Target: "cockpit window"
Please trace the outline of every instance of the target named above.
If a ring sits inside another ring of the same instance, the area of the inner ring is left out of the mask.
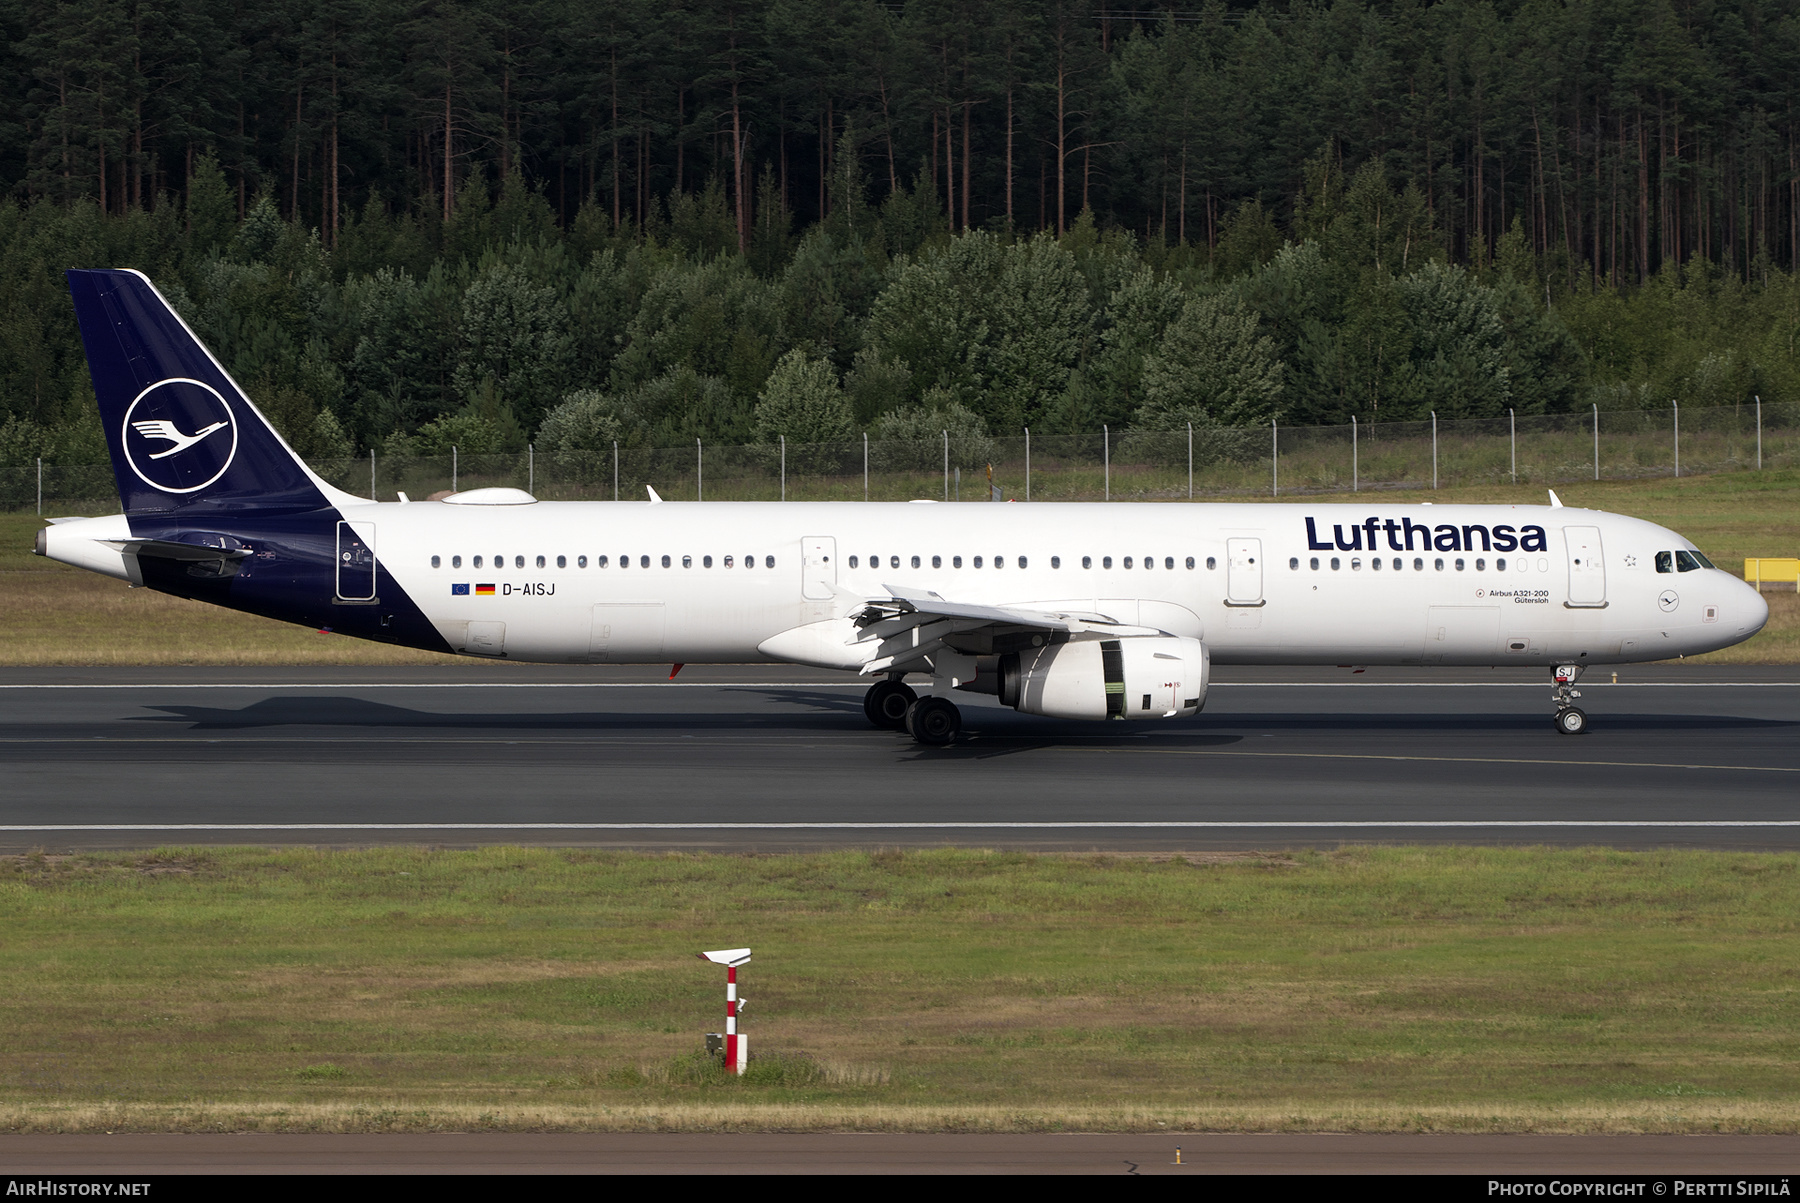
[[[1663,574],[1673,573],[1674,569],[1674,553],[1667,551],[1659,551],[1655,557],[1655,572]]]
[[[1713,566],[1698,553],[1685,550],[1677,550],[1674,554],[1678,571],[1683,572],[1695,571]]]

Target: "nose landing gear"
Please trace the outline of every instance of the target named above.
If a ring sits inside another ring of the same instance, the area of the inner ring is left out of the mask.
[[[1553,671],[1553,686],[1552,699],[1558,709],[1554,721],[1556,729],[1562,734],[1571,735],[1585,734],[1588,728],[1588,718],[1584,711],[1574,705],[1574,700],[1583,696],[1574,686],[1581,676],[1584,666],[1576,664],[1556,665]]]

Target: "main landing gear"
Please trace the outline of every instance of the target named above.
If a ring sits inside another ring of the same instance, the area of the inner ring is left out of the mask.
[[[940,747],[953,744],[962,731],[959,707],[947,699],[935,696],[920,697],[900,679],[890,678],[875,683],[867,692],[864,701],[865,712],[870,722],[878,728],[904,731],[921,744]]]
[[[1574,700],[1581,697],[1581,692],[1573,687],[1583,673],[1583,665],[1556,665],[1553,671],[1553,686],[1552,700],[1558,706],[1554,722],[1557,731],[1568,736],[1586,734],[1588,727],[1588,718],[1584,711],[1574,705]]]

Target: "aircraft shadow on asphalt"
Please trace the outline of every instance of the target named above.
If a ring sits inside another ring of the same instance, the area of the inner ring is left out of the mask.
[[[128,722],[188,725],[191,730],[244,730],[281,727],[317,727],[434,730],[645,732],[794,732],[841,733],[847,730],[870,734],[859,699],[832,692],[748,690],[790,709],[775,712],[733,711],[432,712],[358,698],[309,695],[267,697],[240,708],[164,704],[148,707],[164,713],[128,718]],[[1039,718],[990,707],[965,709],[966,742],[951,749],[916,749],[921,755],[981,757],[1010,754],[1068,743],[1108,743],[1125,747],[1208,746],[1245,740],[1248,733],[1323,736],[1374,731],[1387,735],[1554,734],[1548,713],[1440,713],[1324,712],[1205,715],[1182,723],[1097,724]],[[1800,722],[1727,715],[1592,712],[1593,734],[1583,746],[1612,734],[1655,735],[1769,731],[1800,727]]]

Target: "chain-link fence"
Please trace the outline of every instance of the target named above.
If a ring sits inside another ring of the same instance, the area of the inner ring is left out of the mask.
[[[1203,427],[1159,432],[1133,430],[1074,436],[941,437],[916,440],[593,448],[574,454],[383,456],[323,461],[312,465],[325,479],[353,493],[394,501],[400,492],[415,500],[486,486],[518,486],[546,500],[643,500],[649,485],[667,500],[1101,500],[1152,500],[1438,488],[1511,483],[1546,485],[1590,479],[1632,479],[1800,465],[1800,405],[1748,403],[1718,408],[1614,411],[1477,420],[1354,423],[1346,426]],[[111,469],[104,465],[25,464],[0,473],[0,504],[12,510],[107,513],[118,507]]]

